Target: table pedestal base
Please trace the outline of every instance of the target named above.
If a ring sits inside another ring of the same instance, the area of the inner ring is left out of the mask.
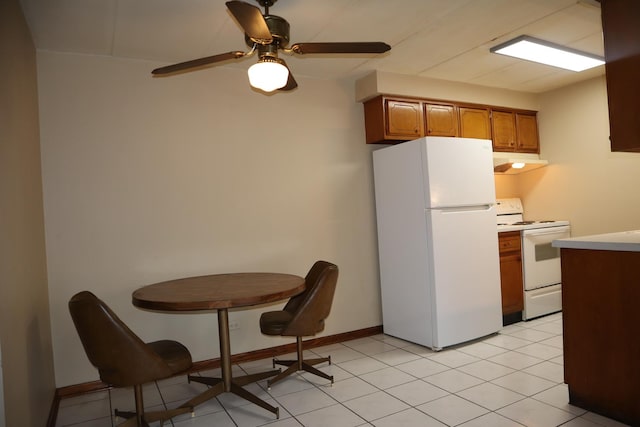
[[[194,376],[188,375],[189,382],[193,381],[211,386],[208,390],[184,403],[181,407],[194,407],[225,392],[230,392],[267,410],[273,413],[279,418],[279,408],[271,405],[245,389],[241,386],[277,375],[281,371],[278,369],[270,371],[264,372],[233,378],[230,382],[229,386],[225,388],[225,382],[222,378],[218,378]]]

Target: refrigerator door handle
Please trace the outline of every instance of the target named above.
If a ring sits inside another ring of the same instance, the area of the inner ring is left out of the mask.
[[[441,211],[446,214],[449,213],[463,212],[478,211],[488,211],[492,209],[494,205],[492,204],[481,204],[483,205],[463,206],[456,207],[436,208],[430,210],[437,210]]]

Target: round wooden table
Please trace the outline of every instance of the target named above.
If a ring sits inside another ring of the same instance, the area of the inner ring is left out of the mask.
[[[221,378],[213,378],[189,375],[189,380],[206,384],[212,387],[181,406],[195,406],[224,392],[231,392],[279,416],[279,408],[274,407],[243,388],[243,385],[276,375],[280,370],[275,370],[236,378],[232,378],[230,341],[229,334],[228,308],[243,307],[284,300],[305,290],[305,279],[295,275],[275,273],[232,273],[191,277],[162,282],[142,287],[133,292],[132,297],[133,305],[140,308],[159,311],[184,312],[217,310],[221,367]]]

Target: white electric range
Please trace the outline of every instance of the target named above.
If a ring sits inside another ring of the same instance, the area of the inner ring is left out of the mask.
[[[523,319],[527,320],[555,312],[561,311],[561,285],[560,250],[551,246],[553,240],[570,237],[570,226],[569,221],[561,220],[525,220],[523,206],[520,198],[511,198],[509,199],[498,199],[496,205],[498,232],[520,231],[522,243],[521,249],[522,257],[524,304]]]

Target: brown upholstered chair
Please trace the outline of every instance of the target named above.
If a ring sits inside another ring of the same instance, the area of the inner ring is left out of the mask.
[[[142,384],[170,377],[187,371],[192,365],[191,355],[187,348],[176,341],[166,340],[145,343],[126,326],[108,306],[91,292],[83,291],[73,296],[69,302],[69,310],[85,351],[91,363],[98,369],[101,380],[110,385],[118,387],[126,387],[133,386],[135,399],[135,412],[126,412],[115,410],[115,415],[130,419],[121,425],[132,426],[146,426],[153,421],[163,421],[180,414],[194,411],[192,407],[181,407],[171,410],[145,413],[142,392]]]
[[[303,360],[303,353],[302,336],[313,336],[324,329],[324,320],[329,316],[338,276],[338,266],[325,261],[317,261],[305,277],[306,287],[302,293],[291,298],[282,310],[263,313],[260,318],[260,327],[263,335],[296,336],[297,346],[297,360],[273,360],[274,368],[276,364],[288,366],[288,368],[266,382],[268,387],[297,371],[306,371],[327,379],[333,383],[333,377],[317,369],[313,365],[325,362],[331,363],[330,357]]]

